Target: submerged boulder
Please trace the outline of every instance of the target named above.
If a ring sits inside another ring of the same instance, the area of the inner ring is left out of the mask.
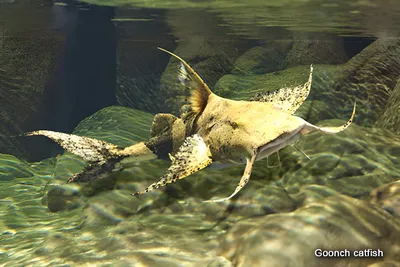
[[[396,217],[400,217],[400,179],[396,181],[388,184],[386,184],[381,186],[372,191],[370,195],[370,202],[377,205],[391,214]]]
[[[334,83],[317,97],[322,101],[329,99],[327,102],[330,108],[338,110],[338,114],[344,114],[350,111],[355,100],[357,103],[357,115],[356,122],[360,125],[371,126],[381,120],[381,117],[388,105],[391,95],[395,93],[395,87],[400,74],[400,38],[381,38],[376,41],[367,47],[345,64],[342,69],[334,79]],[[393,96],[391,102],[396,102],[396,96]],[[393,112],[388,111],[392,116],[396,116]],[[385,117],[388,122],[389,113]]]
[[[397,167],[400,163],[399,159],[397,155],[400,148],[400,140],[393,134],[386,130],[360,127],[354,124],[350,127],[341,133],[336,135],[326,135],[319,133],[315,133],[305,136],[296,146],[302,151],[311,157],[311,161],[296,151],[292,150],[290,156],[284,155],[282,161],[286,163],[281,173],[282,179],[278,181],[288,192],[292,197],[296,196],[302,186],[313,184],[324,185],[340,193],[358,198],[367,198],[372,190],[379,186],[400,179],[400,173]],[[340,126],[341,122],[334,123],[332,120],[329,125],[339,124]],[[327,125],[328,121],[317,125]]]
[[[4,154],[0,154],[0,181],[3,181],[12,180],[16,178],[23,178],[30,177],[34,175],[33,169],[31,168],[29,164],[20,160],[14,156],[12,155]]]
[[[348,62],[348,57],[345,51],[344,46],[343,38],[334,34],[324,33],[293,32],[293,43],[292,47],[285,57],[284,62],[289,66],[316,64],[342,64]]]
[[[396,86],[391,94],[389,98],[383,114],[377,122],[376,124],[378,127],[382,127],[390,130],[398,134],[400,134],[400,111],[399,113],[400,105],[400,78]]]
[[[261,218],[253,218],[236,223],[222,239],[219,249],[219,254],[231,261],[234,266],[305,266],[309,267],[316,266],[337,266],[341,265],[350,266],[365,266],[382,260],[398,262],[400,258],[399,242],[400,236],[400,222],[389,214],[367,202],[342,195],[328,197],[320,201],[313,202],[293,212],[266,216]],[[348,256],[342,257],[317,257],[315,253],[319,250],[349,250]],[[363,250],[367,248],[383,252],[381,256],[357,258],[353,254],[355,250]]]
[[[283,61],[287,52],[291,46],[291,40],[271,43],[269,43],[263,46],[259,46],[253,47],[244,53],[235,61],[232,69],[232,73],[240,75],[241,74],[245,74],[249,75],[253,74],[263,74],[272,72],[284,69],[287,65]]]

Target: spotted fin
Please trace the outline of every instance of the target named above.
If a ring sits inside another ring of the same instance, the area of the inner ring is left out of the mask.
[[[158,49],[167,53],[174,57],[180,61],[180,68],[178,78],[181,82],[181,83],[189,88],[191,92],[191,96],[189,97],[190,109],[188,115],[201,113],[204,109],[207,104],[209,96],[212,92],[211,91],[201,78],[183,59],[171,52],[162,48],[158,48]]]
[[[313,64],[310,67],[310,72],[308,81],[304,85],[293,87],[285,87],[273,92],[269,92],[262,94],[257,95],[249,100],[253,101],[266,102],[271,102],[275,106],[292,114],[300,107],[307,98],[309,94],[311,88],[313,72]]]
[[[256,154],[251,157],[253,158],[247,158],[247,163],[243,174],[241,179],[234,192],[228,197],[220,199],[213,199],[205,201],[203,202],[220,202],[228,200],[235,196],[248,182],[250,178],[253,166],[256,159],[258,155]]]
[[[86,165],[84,169],[80,172],[70,177],[67,181],[67,183],[80,183],[89,182],[91,181],[103,179],[110,176],[111,173],[119,171],[121,169],[117,163],[121,160],[119,159],[111,159],[109,160],[103,164],[90,164]]]
[[[70,134],[45,130],[32,131],[24,135],[29,136],[40,135],[45,136],[51,139],[57,143],[66,150],[74,154],[79,156],[89,163],[97,163],[101,164],[106,162],[110,158],[112,158],[119,155],[121,149],[115,145],[104,141],[92,138]]]
[[[157,182],[152,184],[143,191],[132,194],[135,195],[146,193],[170,183],[176,182],[178,179],[182,179],[206,167],[212,163],[211,154],[209,148],[204,141],[199,135],[195,134],[195,135],[188,137],[175,155],[171,157],[172,163],[164,176]]]
[[[356,103],[354,103],[352,114],[350,118],[344,125],[337,127],[319,127],[314,125],[307,122],[303,129],[301,131],[302,134],[306,134],[310,132],[316,131],[320,131],[327,134],[335,134],[345,130],[346,129],[350,126],[354,119],[356,108]]]

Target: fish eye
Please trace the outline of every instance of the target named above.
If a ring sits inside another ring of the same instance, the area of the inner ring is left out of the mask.
[[[237,123],[233,121],[229,121],[229,123],[233,129],[237,129],[239,127],[238,123]]]

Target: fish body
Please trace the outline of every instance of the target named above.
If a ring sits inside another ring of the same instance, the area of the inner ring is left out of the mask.
[[[288,145],[294,142],[300,134],[300,130],[305,126],[305,121],[297,116],[293,116],[268,102],[235,101],[223,98],[213,94],[210,98],[204,112],[200,115],[196,124],[196,131],[210,147],[211,153],[213,156],[213,161],[218,161],[224,163],[234,162],[235,163],[246,163],[245,158],[250,157],[258,153],[257,160],[261,160],[280,149],[273,149],[278,148],[281,143]],[[271,145],[275,142],[276,145]]]
[[[239,101],[223,98],[213,93],[196,72],[180,57],[164,49],[158,48],[179,60],[181,64],[178,74],[178,78],[191,92],[188,102],[182,109],[182,113],[179,118],[171,114],[155,114],[151,130],[151,136],[149,140],[124,148],[96,139],[68,134],[42,130],[31,132],[26,135],[43,135],[52,139],[69,151],[80,156],[89,163],[84,170],[70,178],[67,182],[85,182],[90,181],[127,167],[132,162],[158,158],[171,160],[171,165],[163,176],[144,190],[133,194],[136,195],[145,193],[184,178],[209,166],[217,168],[240,164],[245,164],[244,172],[234,192],[227,198],[208,200],[214,202],[228,200],[237,194],[249,181],[254,162],[262,159],[297,141],[301,136],[310,132],[317,131],[329,134],[334,134],[345,130],[353,121],[355,113],[355,104],[351,117],[347,123],[338,127],[318,127],[293,114],[307,98],[311,87],[313,70],[311,65],[309,78],[305,84],[299,86],[282,88],[275,92],[263,95],[259,95],[250,101]]]

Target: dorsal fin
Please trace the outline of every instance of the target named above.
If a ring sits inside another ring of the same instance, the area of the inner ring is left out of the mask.
[[[186,86],[190,88],[191,94],[189,98],[190,108],[191,106],[191,112],[197,114],[202,112],[206,106],[208,101],[209,95],[213,93],[209,88],[204,82],[201,78],[183,59],[171,52],[162,48],[158,47],[158,49],[167,53],[179,60],[181,64],[179,75],[179,80]]]

